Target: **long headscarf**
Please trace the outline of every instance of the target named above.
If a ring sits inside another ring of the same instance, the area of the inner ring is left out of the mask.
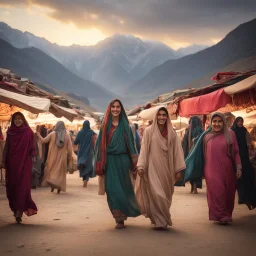
[[[185,159],[188,155],[190,150],[192,149],[193,145],[193,140],[199,137],[203,132],[202,123],[201,119],[197,116],[192,116],[189,121],[189,126],[186,131],[182,142],[183,149]]]
[[[17,150],[19,151],[21,156],[23,155],[26,146],[25,145],[28,145],[28,150],[31,152],[28,152],[32,155],[36,155],[35,146],[34,140],[33,133],[26,120],[24,116],[21,112],[17,112],[12,115],[11,125],[9,129],[7,131],[7,137],[12,137],[12,142],[16,144],[17,145],[23,145],[25,146],[17,146],[15,150]],[[14,120],[16,116],[20,116],[23,121],[23,124],[20,126],[19,127],[15,125]]]
[[[17,133],[21,133],[29,129],[31,130],[29,126],[27,121],[24,116],[21,112],[16,112],[12,115],[11,124],[11,125],[7,132],[8,135],[16,135]],[[21,126],[17,127],[14,122],[14,120],[16,116],[20,116],[23,122],[23,124]]]
[[[225,118],[224,114],[217,112],[216,112],[212,114],[211,119],[211,124],[213,120],[216,116],[220,117],[223,121],[223,128],[220,132],[216,133],[212,131],[212,127],[210,126],[208,130],[203,133],[199,138],[196,144],[189,154],[185,161],[186,163],[186,170],[183,185],[188,181],[195,180],[203,177],[204,173],[205,154],[204,150],[206,146],[210,139],[221,134],[222,133],[224,133],[225,138],[228,145],[228,154],[233,158],[234,151],[233,146],[233,141],[231,136],[231,132],[228,127]]]
[[[233,143],[230,131],[230,129],[228,128],[226,120],[225,115],[219,112],[215,112],[214,114],[213,112],[211,119],[211,124],[213,120],[216,116],[217,116],[221,118],[223,122],[223,128],[220,132],[216,133],[215,134],[215,135],[219,135],[220,133],[224,133],[224,135],[228,145],[232,145]]]
[[[61,148],[64,146],[65,138],[66,130],[65,125],[63,121],[58,121],[54,129],[54,130],[56,133],[56,140],[55,142],[58,147]]]
[[[240,148],[247,149],[247,145],[246,136],[247,130],[244,126],[240,127],[237,124],[239,120],[243,121],[245,120],[241,117],[237,117],[234,122],[231,128],[234,132],[236,136],[239,147]]]
[[[107,135],[112,125],[112,120],[111,107],[115,102],[119,102],[119,103],[121,107],[121,111],[119,117],[119,122],[118,127],[122,128],[124,130],[126,138],[127,139],[133,142],[132,133],[131,135],[129,123],[124,107],[119,99],[113,99],[109,104],[106,111],[99,134],[95,150],[95,162],[94,164],[96,171],[97,174],[104,174],[105,170],[106,161],[107,139]]]

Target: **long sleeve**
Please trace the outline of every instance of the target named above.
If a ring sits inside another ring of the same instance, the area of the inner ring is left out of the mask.
[[[10,145],[10,141],[8,135],[7,136],[3,152],[2,161],[3,165],[5,165],[7,156],[9,151]]]
[[[40,135],[39,134],[41,142],[44,144],[45,144],[50,142],[52,137],[54,133],[55,132],[53,132],[49,134],[44,138]]]
[[[73,152],[72,143],[70,136],[66,136],[67,140],[68,138],[67,144],[67,148],[68,162],[68,166],[69,164],[68,168],[71,169],[72,159],[72,152],[73,154],[72,150]]]
[[[144,131],[143,139],[142,137],[142,139],[140,153],[137,165],[138,170],[139,169],[143,169],[141,170],[147,171],[148,165],[149,150],[150,136],[150,127]]]
[[[234,160],[236,164],[237,168],[238,169],[242,169],[240,156],[239,152],[239,148],[236,137],[233,131],[231,131],[232,135],[233,144],[234,150]]]
[[[174,165],[174,169],[175,173],[177,173],[185,169],[186,167],[185,161],[184,159],[184,155],[182,147],[181,142],[177,135],[176,135],[173,140],[173,153]]]
[[[79,137],[80,133],[79,131],[75,139],[74,144],[74,145],[78,145],[80,142],[80,138],[79,140],[80,135]]]

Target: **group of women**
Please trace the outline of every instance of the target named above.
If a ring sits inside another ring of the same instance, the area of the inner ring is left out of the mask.
[[[235,194],[236,189],[238,190],[239,204],[246,204],[250,210],[256,208],[256,190],[254,182],[254,172],[250,163],[246,141],[247,131],[244,127],[242,118],[237,118],[231,130],[227,127],[224,115],[220,113],[214,113],[211,118],[210,127],[207,131],[203,131],[200,119],[196,117],[192,117],[185,135],[182,145],[172,126],[167,109],[163,107],[158,110],[152,123],[144,132],[139,155],[134,137],[124,108],[120,100],[115,99],[108,105],[94,150],[95,136],[88,122],[84,123],[83,129],[79,132],[74,143],[79,145],[78,158],[78,166],[85,188],[90,177],[99,176],[99,194],[104,195],[106,192],[108,205],[112,215],[115,220],[117,229],[124,229],[127,218],[142,215],[150,219],[156,229],[165,229],[172,224],[170,210],[175,184],[185,185],[187,181],[191,181],[191,193],[197,193],[197,188],[202,188],[202,179],[205,179],[207,187],[207,198],[209,209],[209,219],[224,224],[232,222],[232,213],[234,208]],[[29,178],[32,164],[35,154],[33,139],[33,134],[21,112],[13,115],[11,126],[7,134],[7,138],[2,165],[6,168],[6,188],[11,210],[13,211],[17,221],[20,222],[23,212],[29,216],[38,212],[35,204],[31,199]],[[54,156],[46,162],[44,182],[51,186],[52,192],[55,188],[60,192],[66,189],[66,179],[63,170],[67,171],[67,159],[64,155],[71,157],[72,147],[70,138],[65,129],[64,123],[59,122],[52,133],[43,139],[38,132],[38,138],[44,143],[50,142],[49,151],[49,156]],[[94,155],[94,163],[92,164],[92,155]]]

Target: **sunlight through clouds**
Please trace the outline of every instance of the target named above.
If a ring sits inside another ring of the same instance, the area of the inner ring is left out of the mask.
[[[1,21],[8,23],[12,27],[20,30],[24,32],[27,31],[32,33],[40,37],[44,37],[51,42],[66,46],[74,44],[87,45],[93,45],[102,40],[106,37],[98,28],[84,29],[77,28],[72,22],[65,24],[57,20],[49,18],[49,15],[55,11],[51,9],[44,7],[33,5],[25,6],[24,4],[23,8],[13,7],[12,8],[8,7],[8,12],[7,10],[7,6],[0,6],[0,14],[3,13],[5,17],[1,17]],[[92,14],[91,17],[92,19],[96,19],[98,15]],[[22,18],[22,23],[21,20],[21,16]]]

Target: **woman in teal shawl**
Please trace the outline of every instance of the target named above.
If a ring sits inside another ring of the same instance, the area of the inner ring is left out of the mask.
[[[138,158],[136,152],[133,137],[125,111],[122,104],[119,100],[115,99],[108,105],[96,145],[95,156],[95,168],[96,174],[100,176],[99,180],[104,179],[105,190],[107,195],[107,199],[110,210],[117,223],[116,228],[124,228],[124,221],[129,217],[136,217],[140,215],[140,211],[136,200],[130,174],[131,169],[135,175],[136,166]]]
[[[209,220],[217,221],[221,224],[227,224],[232,222],[232,216],[234,205],[236,186],[236,178],[238,179],[242,176],[238,144],[234,133],[228,129],[224,114],[216,112],[211,116],[211,127],[204,133],[200,137],[194,148],[192,150],[186,160],[186,169],[184,182],[198,179],[199,178],[205,177],[207,188],[207,199],[209,210]]]
[[[87,119],[83,124],[83,126],[82,130],[78,132],[77,136],[74,142],[75,145],[79,145],[78,156],[78,167],[80,175],[83,179],[83,186],[86,187],[89,180],[89,178],[91,178],[95,177],[93,170],[93,164],[92,166],[93,160],[93,155],[94,139],[94,135],[95,135],[94,131],[90,129],[90,123]]]
[[[200,118],[197,116],[192,116],[189,121],[189,126],[186,130],[184,137],[182,141],[182,145],[185,159],[186,159],[189,153],[192,149],[194,146],[196,141],[199,137],[204,131],[202,127],[202,123]],[[191,187],[191,193],[198,194],[197,188],[202,188],[202,180],[203,179],[199,178],[198,179],[190,181]]]

